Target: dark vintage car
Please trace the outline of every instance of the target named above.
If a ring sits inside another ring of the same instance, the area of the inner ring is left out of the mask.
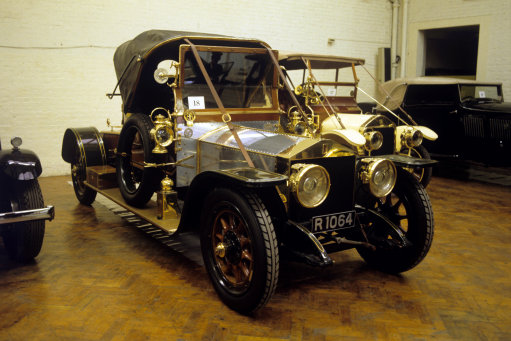
[[[332,129],[323,137],[320,127],[323,119],[316,120],[314,112],[300,104],[278,65],[278,54],[263,41],[197,33],[154,30],[145,32],[116,48],[114,60],[122,102],[122,126],[99,131],[93,127],[67,129],[63,137],[62,158],[70,164],[75,193],[81,204],[90,205],[98,192],[168,233],[171,238],[196,235],[200,240],[204,263],[214,288],[225,305],[241,313],[250,313],[264,306],[274,293],[279,275],[280,258],[285,258],[319,266],[332,265],[330,253],[355,248],[368,263],[383,271],[398,273],[416,267],[426,255],[432,242],[434,223],[429,197],[415,177],[385,156],[359,155],[356,145],[346,140],[346,136],[361,134],[348,128]],[[295,125],[304,126],[302,131],[288,132],[282,125],[290,109],[280,107],[278,90],[285,87],[296,112]]]
[[[34,152],[26,149],[20,149],[23,140],[19,137],[11,139],[12,148],[3,149],[0,142],[0,230],[7,253],[14,260],[24,262],[32,259],[40,253],[45,233],[45,220],[52,220],[54,216],[54,206],[45,206],[38,179],[42,171],[40,160]]]
[[[383,155],[404,167],[415,175],[425,188],[429,182],[432,174],[432,163],[428,152],[422,145],[423,139],[434,141],[438,136],[434,131],[425,126],[421,126],[402,119],[391,120],[384,115],[371,114],[372,110],[365,110],[357,101],[357,96],[360,91],[365,92],[359,85],[357,69],[362,67],[365,63],[364,59],[338,56],[299,53],[282,53],[279,57],[279,63],[283,67],[296,95],[305,108],[313,110],[318,120],[322,122],[319,127],[323,135],[342,126],[344,131],[352,134],[346,137],[351,144],[357,147],[359,155],[365,155],[374,156]],[[286,120],[282,125],[286,132],[296,132],[297,128],[303,130],[300,125],[295,123],[299,118],[295,111],[288,109]],[[283,108],[290,102],[287,91],[281,89],[280,98],[280,104]],[[354,132],[359,132],[358,136],[354,136]]]
[[[419,124],[428,126],[435,130],[439,136],[436,142],[426,141],[425,145],[433,156],[439,158],[445,157],[476,161],[493,165],[511,165],[511,103],[503,101],[502,84],[436,77],[420,77],[412,79],[399,79],[387,82],[383,86],[383,90],[379,97],[379,102],[402,117],[409,115]],[[377,110],[383,114],[387,113],[380,106]]]

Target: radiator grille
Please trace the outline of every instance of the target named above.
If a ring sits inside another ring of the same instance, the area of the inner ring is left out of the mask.
[[[383,136],[383,144],[381,148],[377,150],[371,152],[371,155],[376,156],[381,155],[394,154],[395,144],[395,128],[393,127],[378,127],[373,130],[381,132]]]
[[[501,119],[496,119],[491,118],[489,121],[490,137],[493,138],[503,140],[511,140],[511,120]]]
[[[479,137],[483,138],[484,136],[484,121],[483,117],[473,116],[465,116],[463,117],[464,125],[464,132],[466,137]]]

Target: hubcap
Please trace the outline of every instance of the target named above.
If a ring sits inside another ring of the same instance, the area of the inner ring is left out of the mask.
[[[239,240],[236,234],[232,231],[227,231],[224,236],[224,241],[226,245],[226,257],[228,261],[234,264],[236,264],[240,263],[241,259],[241,245]]]

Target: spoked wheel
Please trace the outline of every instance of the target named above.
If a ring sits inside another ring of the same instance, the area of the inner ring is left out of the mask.
[[[24,262],[31,260],[39,254],[42,246],[45,230],[45,220],[38,221],[29,221],[12,224],[2,233],[3,239],[7,252],[12,259],[17,261]],[[15,180],[8,184],[1,184],[6,186],[8,197],[2,197],[2,210],[13,211],[33,209],[44,207],[44,200],[37,179],[23,181]]]
[[[210,194],[206,200],[205,209],[201,230],[201,247],[206,268],[215,289],[224,303],[232,309],[245,314],[252,313],[265,305],[274,293],[278,281],[279,265],[279,257],[276,237],[269,213],[258,196],[250,193],[239,194],[228,189],[217,189]]]
[[[82,156],[76,156],[77,161],[72,163],[71,164],[71,173],[74,191],[76,196],[80,203],[84,205],[90,206],[94,201],[96,197],[97,192],[92,189],[84,184],[86,177],[86,166],[84,160]]]
[[[376,202],[373,208],[390,220],[399,230],[407,240],[407,246],[402,247],[391,229],[383,221],[373,222],[364,222],[364,228],[370,243],[377,246],[376,250],[359,247],[358,251],[367,263],[382,271],[393,273],[399,273],[410,269],[419,264],[428,252],[432,243],[434,228],[433,214],[428,194],[413,175],[401,169],[398,174],[398,178],[394,189],[388,196]]]
[[[425,189],[430,181],[432,177],[432,171],[433,171],[432,167],[407,167],[405,169],[414,175],[422,185]],[[413,148],[406,148],[401,151],[401,154],[428,160],[431,160],[431,156],[425,147],[423,145]]]
[[[147,115],[141,114],[133,114],[124,125],[121,131],[118,142],[117,173],[117,178],[120,190],[123,197],[128,204],[137,207],[142,207],[149,201],[153,194],[158,188],[159,183],[162,179],[163,173],[155,168],[148,167],[144,167],[144,163],[154,163],[156,158],[152,151],[154,144],[150,137],[150,131],[154,126],[152,121]]]

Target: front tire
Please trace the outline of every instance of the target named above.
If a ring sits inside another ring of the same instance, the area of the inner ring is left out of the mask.
[[[365,224],[370,226],[366,232],[371,243],[371,239],[388,242],[387,246],[378,247],[375,251],[365,248],[357,249],[362,258],[370,265],[382,271],[392,273],[399,273],[411,269],[419,264],[424,258],[428,252],[432,243],[434,231],[434,218],[428,194],[414,176],[406,171],[400,169],[396,184],[392,192],[385,198],[376,202],[374,209],[385,216],[397,226],[411,244],[401,248],[395,244],[392,248],[391,235],[384,232],[386,227],[375,224]]]
[[[207,198],[204,206],[201,230],[201,246],[204,262],[210,278],[216,291],[223,302],[232,309],[244,314],[249,314],[263,307],[269,300],[273,294],[277,285],[279,270],[279,257],[277,241],[273,225],[269,214],[259,196],[253,193],[243,192],[239,193],[222,187],[213,191]]]
[[[31,221],[17,223],[13,224],[3,231],[2,235],[5,247],[10,258],[16,261],[23,262],[29,261],[39,254],[42,246],[45,230],[45,220]],[[44,201],[38,181],[37,179],[24,181],[14,180],[12,183],[4,184],[7,188],[6,193],[9,193],[9,198],[3,201],[2,206],[8,211],[26,210],[40,208],[44,208]]]

